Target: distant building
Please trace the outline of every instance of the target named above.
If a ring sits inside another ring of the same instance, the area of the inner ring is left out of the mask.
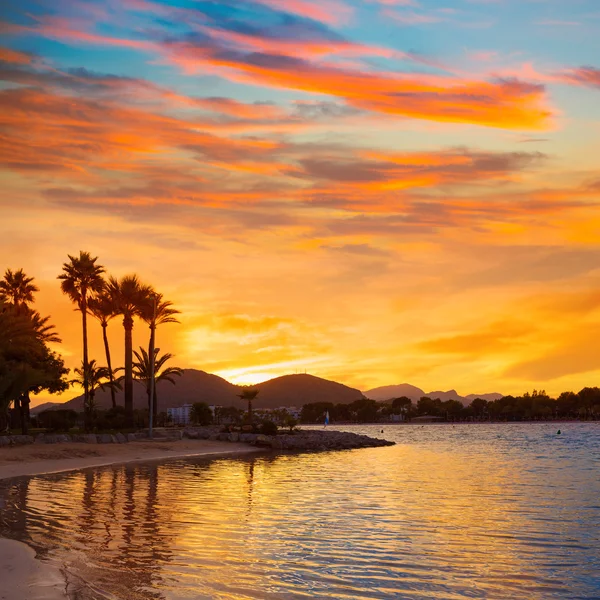
[[[167,413],[171,420],[173,424],[180,425],[186,425],[190,423],[190,417],[192,406],[192,404],[185,404],[179,407],[171,408],[167,408]]]

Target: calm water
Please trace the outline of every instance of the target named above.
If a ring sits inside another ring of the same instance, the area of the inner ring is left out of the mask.
[[[49,561],[65,566],[83,597],[136,599],[385,599],[519,598],[528,599],[600,599],[600,424],[561,424],[563,434],[557,437],[555,424],[384,426],[347,427],[399,442],[395,447],[301,455],[259,455],[244,459],[184,460],[158,464],[122,466],[0,482],[0,533],[30,542]]]

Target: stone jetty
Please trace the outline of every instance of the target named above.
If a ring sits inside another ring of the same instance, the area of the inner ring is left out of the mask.
[[[269,435],[239,432],[225,433],[214,427],[189,427],[184,429],[168,428],[158,428],[154,430],[154,438],[172,441],[184,438],[193,439],[203,439],[247,444],[279,451],[316,451],[350,449],[387,446],[394,445],[394,442],[387,441],[353,433],[328,430],[297,430],[293,432],[280,432],[276,435]],[[27,444],[50,444],[74,442],[93,444],[113,444],[134,442],[149,439],[147,430],[135,433],[123,434],[82,434],[78,435],[56,434],[39,434],[35,437],[18,435],[10,436],[0,436],[0,446],[13,446]]]
[[[195,439],[206,439],[246,443],[275,450],[306,451],[313,451],[391,446],[394,442],[348,432],[328,430],[299,430],[289,433],[280,432],[276,435],[268,435],[249,433],[216,433],[209,428],[186,428],[183,432],[184,437]]]

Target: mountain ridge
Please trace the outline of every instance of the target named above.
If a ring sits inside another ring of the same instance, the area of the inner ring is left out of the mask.
[[[306,374],[290,374],[268,380],[252,386],[260,391],[253,404],[256,409],[269,409],[290,406],[301,407],[304,403],[325,401],[347,404],[364,397],[361,391],[337,382]],[[242,409],[247,407],[247,403],[239,397],[245,386],[238,386],[217,375],[194,369],[184,369],[182,377],[176,378],[175,385],[165,382],[157,383],[157,392],[159,411],[195,402],[205,402],[210,405],[233,406]],[[47,408],[52,409],[61,408],[81,411],[83,406],[83,394],[62,403],[46,403],[32,409],[32,413],[36,414]],[[147,405],[147,398],[145,390],[140,384],[134,383],[134,409],[144,409]],[[110,392],[98,390],[95,396],[95,401],[98,408],[107,410],[111,405]],[[117,405],[124,406],[124,393],[121,391],[116,394]]]
[[[465,406],[469,404],[476,398],[480,398],[491,401],[502,398],[503,394],[495,392],[480,394],[469,394],[465,396],[461,396],[456,390],[426,392],[422,389],[407,383],[392,385],[382,386],[362,392],[368,398],[378,401],[386,401],[398,397],[405,396],[416,402],[422,397],[427,397],[444,401],[451,400],[458,400]]]
[[[384,401],[401,396],[405,396],[416,402],[423,396],[444,400],[455,399],[467,406],[474,398],[481,398],[489,401],[501,398],[501,393],[469,394],[463,397],[454,390],[426,392],[419,387],[406,383],[378,387],[364,392],[337,382],[307,374],[291,374],[270,379],[255,385],[260,392],[254,403],[256,408],[275,408],[287,406],[300,407],[307,402],[329,402],[346,404],[365,397],[379,401]],[[196,369],[185,369],[182,377],[177,379],[175,385],[165,382],[158,383],[157,388],[160,411],[188,403],[201,402],[225,406],[234,406],[241,409],[246,407],[246,403],[238,397],[244,387],[236,385],[217,375]],[[38,414],[44,410],[59,408],[82,410],[83,396],[79,395],[63,403],[47,402],[32,408],[32,414]],[[141,409],[147,406],[146,392],[140,384],[134,384],[134,408]],[[110,393],[106,391],[97,391],[95,400],[99,408],[106,409],[110,407]],[[117,405],[124,405],[123,392],[117,392]]]

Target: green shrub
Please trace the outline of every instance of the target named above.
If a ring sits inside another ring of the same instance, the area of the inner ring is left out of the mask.
[[[278,428],[276,424],[272,421],[268,420],[263,422],[260,428],[260,432],[265,435],[277,435]]]
[[[76,411],[68,409],[60,409],[56,410],[48,410],[43,412],[38,415],[38,422],[40,426],[52,431],[68,431],[77,423],[79,416]]]

